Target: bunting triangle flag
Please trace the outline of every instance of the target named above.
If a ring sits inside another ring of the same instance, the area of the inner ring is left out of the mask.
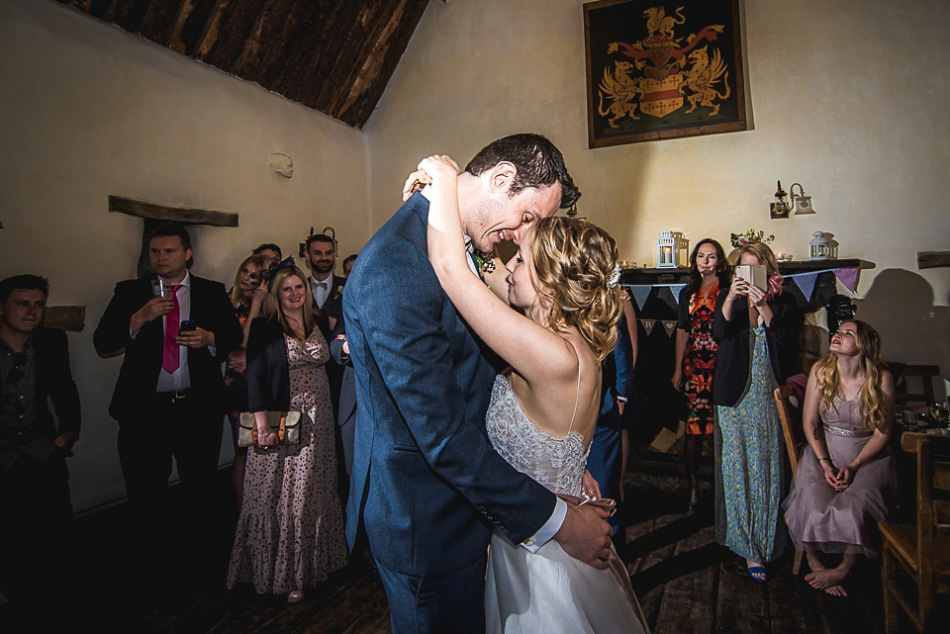
[[[677,321],[673,320],[663,320],[663,325],[667,335],[671,337],[673,333],[676,329]]]
[[[858,283],[859,269],[855,268],[848,268],[844,269],[836,269],[835,272],[836,277],[846,286],[851,293],[855,293]]]
[[[651,334],[655,324],[655,320],[651,319],[640,319],[641,322],[648,336]]]
[[[633,285],[627,287],[635,299],[638,310],[642,310],[645,301],[653,287],[649,285]]]
[[[670,290],[673,296],[675,301],[678,303],[680,299],[680,295],[685,288],[686,284],[680,285],[674,285],[670,286]]]
[[[818,276],[818,272],[812,273],[797,275],[792,278],[801,291],[807,301],[810,301],[813,293]]]

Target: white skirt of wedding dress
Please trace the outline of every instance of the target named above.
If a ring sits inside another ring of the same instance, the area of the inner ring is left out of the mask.
[[[626,588],[619,579],[627,572],[614,552],[613,569],[598,570],[571,557],[552,539],[533,554],[519,546],[514,546],[497,532],[492,538],[487,577],[485,602],[486,616],[486,632],[491,633],[520,634],[591,633],[603,634],[622,633],[648,633],[641,610],[626,577]]]

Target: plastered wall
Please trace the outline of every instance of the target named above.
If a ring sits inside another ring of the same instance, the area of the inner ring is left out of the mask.
[[[115,448],[116,424],[105,413],[122,358],[99,359],[92,348],[92,334],[118,280],[135,277],[144,221],[130,216],[108,212],[107,196],[117,195],[173,206],[191,207],[239,214],[239,228],[194,228],[195,274],[231,284],[238,264],[259,242],[275,242],[293,254],[311,227],[334,226],[343,254],[357,250],[368,236],[367,149],[365,135],[327,117],[48,0],[6,0],[0,4],[0,218],[0,273],[3,277],[28,270],[50,278],[52,305],[85,305],[86,328],[69,336],[72,366],[82,396],[83,436],[70,463],[74,507],[79,511],[123,498],[124,489]],[[267,155],[275,151],[291,156],[296,172],[286,180],[267,168]],[[221,461],[229,459],[229,432]]]
[[[889,359],[939,365],[950,378],[950,269],[916,270],[916,251],[950,249],[950,215],[944,205],[950,151],[947,147],[950,55],[942,44],[950,24],[950,5],[942,0],[753,1],[743,8],[753,131],[588,150],[582,1],[572,0],[454,0],[431,2],[375,114],[361,132],[48,0],[4,0],[0,10],[0,275],[29,270],[51,278],[51,304],[87,306],[87,329],[69,335],[73,368],[82,396],[84,431],[71,468],[74,506],[81,511],[121,499],[124,493],[115,447],[115,423],[105,414],[120,362],[96,357],[90,337],[117,280],[135,276],[142,220],[106,211],[109,194],[240,214],[240,228],[196,228],[196,274],[229,282],[240,257],[261,241],[276,241],[289,252],[311,226],[336,228],[342,254],[356,251],[398,206],[404,176],[427,154],[446,151],[464,162],[489,140],[518,131],[539,131],[556,141],[584,192],[580,212],[614,233],[624,258],[653,264],[656,236],[663,228],[683,231],[693,242],[708,235],[727,243],[730,232],[756,227],[776,235],[775,249],[804,257],[813,230],[833,232],[843,255],[873,261],[877,268],[863,273],[856,298],[860,315],[881,330]],[[779,221],[768,221],[768,206],[776,180],[803,183],[818,214]],[[287,181],[266,168],[269,152],[284,152],[294,159],[295,175]]]
[[[950,4],[941,0],[847,0],[747,1],[743,8],[747,74],[754,130],[588,150],[583,5],[579,0],[451,0],[432,2],[366,130],[370,144],[374,228],[386,220],[405,177],[420,157],[436,152],[453,154],[463,165],[484,143],[509,133],[534,130],[550,137],[562,150],[583,193],[579,212],[608,229],[618,240],[622,258],[655,265],[655,238],[663,229],[682,230],[693,243],[709,235],[728,247],[729,233],[754,228],[775,234],[774,250],[805,258],[813,231],[831,232],[840,244],[840,256],[867,259],[877,267],[862,273],[856,299],[859,315],[881,330],[887,358],[904,362],[939,364],[944,378],[950,377],[950,269],[916,270],[917,250],[950,250],[950,219],[945,190],[950,175],[948,49],[943,43],[950,30]],[[779,178],[787,188],[798,181],[812,197],[817,215],[770,221],[767,209]]]

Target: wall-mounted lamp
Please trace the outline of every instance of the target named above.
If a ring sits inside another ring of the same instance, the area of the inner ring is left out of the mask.
[[[800,183],[793,183],[789,190],[792,202],[792,207],[795,208],[795,215],[816,214],[812,206],[812,200],[810,196],[805,195],[803,187]],[[796,185],[798,188],[798,194],[795,193]]]
[[[770,204],[770,219],[777,219],[788,218],[793,209],[796,215],[815,214],[812,204],[812,200],[810,196],[805,195],[803,187],[800,183],[793,183],[789,190],[791,199],[791,205],[786,200],[786,196],[790,195],[783,190],[780,180],[777,183],[777,190],[774,195],[775,201]],[[794,190],[797,186],[798,193]]]
[[[780,181],[777,181],[777,190],[774,195],[775,201],[770,204],[770,219],[777,219],[786,218],[789,216],[790,208],[786,200],[787,193],[783,189]]]

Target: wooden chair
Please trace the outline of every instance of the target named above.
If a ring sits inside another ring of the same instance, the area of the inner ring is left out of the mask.
[[[882,522],[878,524],[883,538],[882,557],[882,574],[884,601],[885,626],[887,633],[898,632],[898,608],[904,611],[919,632],[924,632],[929,625],[934,625],[930,620],[933,615],[935,600],[938,595],[950,595],[950,437],[908,432],[901,436],[901,445],[904,450],[916,455],[917,492],[916,509],[916,526],[894,522]],[[900,572],[910,577],[910,585],[898,577]],[[905,592],[912,586],[916,587],[916,597]]]
[[[806,444],[801,420],[791,414],[789,398],[793,393],[793,388],[789,385],[784,385],[775,389],[774,394],[778,410],[793,478],[797,471],[800,455]],[[802,552],[796,549],[792,571],[793,575],[798,575],[801,566]]]

